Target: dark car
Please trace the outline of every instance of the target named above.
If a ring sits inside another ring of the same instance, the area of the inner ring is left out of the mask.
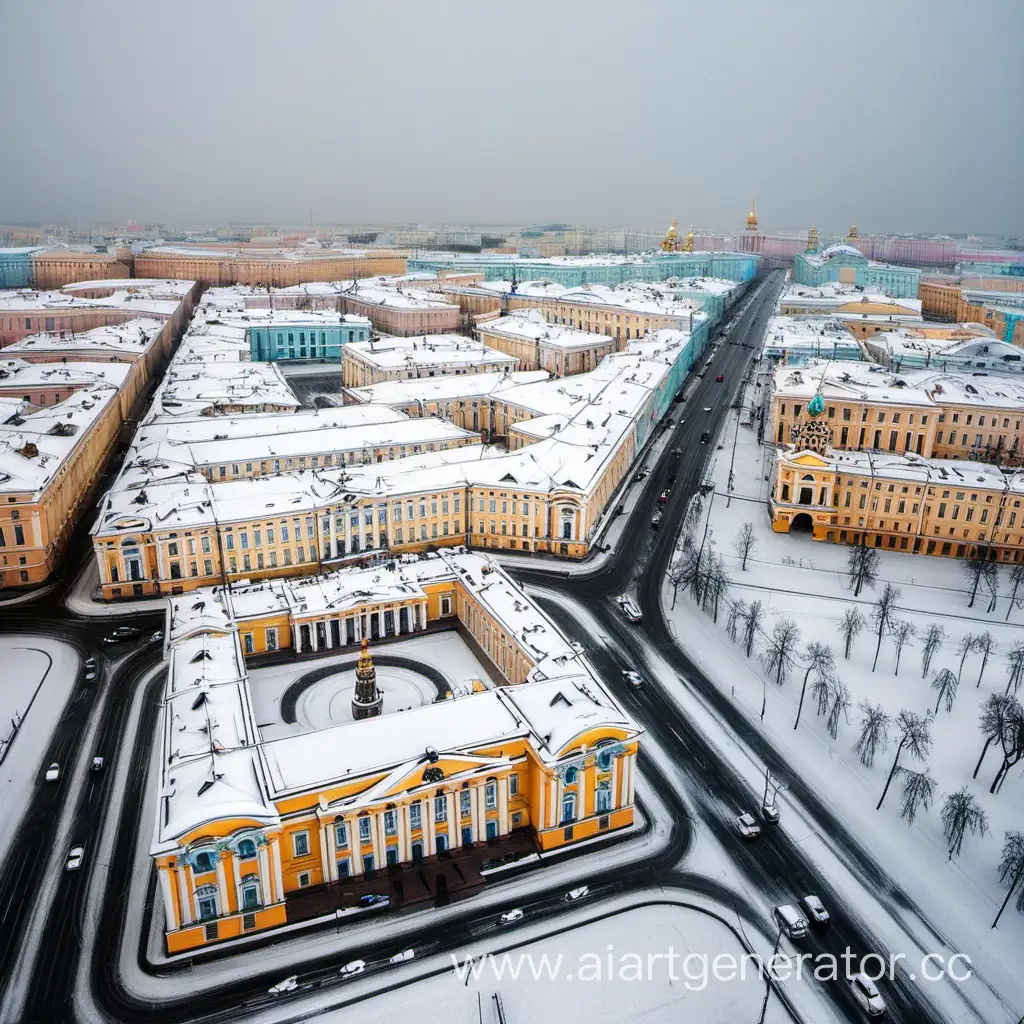
[[[141,634],[141,630],[137,627],[125,625],[115,628],[108,636],[104,637],[103,642],[107,644],[114,644],[124,642],[136,638]]]
[[[725,378],[724,375],[718,375],[716,378],[716,382],[719,383],[723,383]]]
[[[98,667],[96,659],[92,657],[88,657],[85,662],[85,673],[84,678],[86,682],[90,682],[95,681],[98,676]]]
[[[704,431],[701,435],[701,443],[704,444],[708,443],[710,439],[710,435],[708,431]]]
[[[667,488],[660,493],[658,500],[658,504],[663,505],[668,501],[670,490]]]

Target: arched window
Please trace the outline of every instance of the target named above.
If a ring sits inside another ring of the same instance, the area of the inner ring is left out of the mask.
[[[493,778],[488,778],[485,787],[485,807],[488,809],[493,809],[497,807],[497,802],[498,786],[497,779]]]
[[[194,861],[194,870],[198,873],[206,873],[214,870],[215,866],[215,856],[213,852],[207,851],[202,851],[195,854]]]
[[[567,793],[563,796],[562,803],[562,824],[574,822],[576,813],[576,793]]]
[[[570,767],[565,770],[564,777],[564,785],[573,785],[577,780],[577,769],[574,767]]]
[[[248,874],[241,879],[241,910],[252,910],[257,908],[261,905],[259,877],[255,874]]]
[[[218,914],[217,887],[213,885],[206,885],[196,888],[195,893],[197,912],[200,920],[216,918]]]
[[[611,808],[611,791],[609,782],[603,782],[599,784],[596,794],[596,810],[599,814],[608,812]]]
[[[240,841],[237,848],[240,859],[250,859],[256,857],[256,843],[251,839],[246,838]]]
[[[611,767],[613,755],[612,750],[599,750],[596,760],[598,769],[603,772],[609,771]]]

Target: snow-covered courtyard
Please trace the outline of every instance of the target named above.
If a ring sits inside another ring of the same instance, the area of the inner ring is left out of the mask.
[[[252,670],[249,675],[255,715],[263,737],[269,739],[315,731],[352,721],[351,703],[355,688],[358,648],[353,646],[343,653],[313,660],[305,660]],[[448,691],[457,692],[470,688],[477,682],[489,687],[493,684],[488,670],[457,631],[450,630],[372,646],[378,688],[383,692],[383,715],[422,706],[438,698],[437,688],[428,676],[412,666],[383,664],[390,657],[397,657],[429,667],[445,678]],[[294,711],[282,706],[283,697],[287,706],[294,701]]]
[[[994,609],[989,613],[990,595],[980,590],[972,608],[964,561],[878,550],[878,579],[854,597],[848,568],[850,547],[813,541],[808,534],[773,534],[766,506],[772,466],[771,449],[756,444],[756,427],[738,426],[735,411],[725,426],[709,475],[716,489],[703,500],[703,515],[692,523],[693,545],[718,554],[730,582],[715,623],[682,584],[676,594],[666,580],[663,602],[682,648],[768,737],[781,757],[772,767],[784,786],[788,774],[808,782],[944,932],[944,939],[970,955],[989,983],[1006,997],[1021,998],[1024,987],[1015,966],[1024,938],[1024,919],[1010,904],[994,932],[990,927],[1006,894],[998,869],[1006,833],[1024,824],[1023,763],[1011,766],[998,793],[989,792],[1004,757],[999,739],[987,744],[979,723],[985,704],[1014,691],[1012,650],[1024,637],[1024,610],[1011,606],[1008,568],[1003,565]],[[948,797],[964,789],[979,829],[965,832],[961,850],[951,853],[941,814]],[[797,631],[781,686],[770,652],[779,624],[789,621]],[[869,715],[880,724],[873,758],[857,749]],[[744,640],[745,617],[752,603],[760,601],[760,616],[749,657]],[[888,622],[878,629],[878,605],[887,585],[897,588]],[[840,621],[855,611],[862,623],[847,652]],[[744,571],[736,540],[749,522],[754,540]],[[738,601],[743,609],[731,640],[729,606]],[[727,498],[734,436],[736,440],[732,499]],[[811,645],[816,644],[821,673],[812,668]],[[918,731],[901,745],[909,721]],[[929,630],[935,649],[925,658]],[[893,772],[881,810],[875,809]],[[897,648],[903,636],[897,675]]]

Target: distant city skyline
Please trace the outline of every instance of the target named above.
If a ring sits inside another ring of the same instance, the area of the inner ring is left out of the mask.
[[[733,0],[713,5],[520,0],[512,12],[451,0],[436,10],[413,5],[398,18],[389,6],[310,3],[288,11],[262,0],[205,4],[184,0],[167,10],[103,0],[85,7],[44,2],[7,8],[3,20],[9,47],[0,80],[12,102],[5,107],[5,186],[0,193],[0,221],[305,222],[311,206],[317,222],[571,223],[666,227],[670,217],[725,233],[739,230],[755,195],[762,230],[838,232],[855,219],[861,232],[1024,234],[1018,182],[1024,147],[1018,108],[1024,77],[1018,51],[1024,25],[1024,6],[1002,0],[868,2],[841,10],[799,0],[780,8]]]

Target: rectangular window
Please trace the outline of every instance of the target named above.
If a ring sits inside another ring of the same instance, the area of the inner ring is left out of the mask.
[[[293,832],[293,848],[295,857],[302,857],[309,855],[309,835],[308,831]]]
[[[497,807],[497,783],[493,781],[488,781],[485,787],[485,807],[488,809],[493,809]]]
[[[370,842],[371,840],[371,822],[369,818],[366,816],[359,818],[359,836],[361,843]]]
[[[471,792],[467,789],[460,792],[460,815],[464,817],[470,815],[471,811]]]
[[[397,810],[386,810],[384,813],[384,829],[386,835],[395,835],[397,832]]]
[[[434,798],[434,814],[435,822],[443,822],[447,820],[447,798],[443,795],[439,795]]]
[[[421,805],[418,801],[409,805],[410,829],[417,829],[422,827],[422,822]]]
[[[509,793],[513,798],[519,794],[519,778],[518,774],[511,774],[509,777]]]

